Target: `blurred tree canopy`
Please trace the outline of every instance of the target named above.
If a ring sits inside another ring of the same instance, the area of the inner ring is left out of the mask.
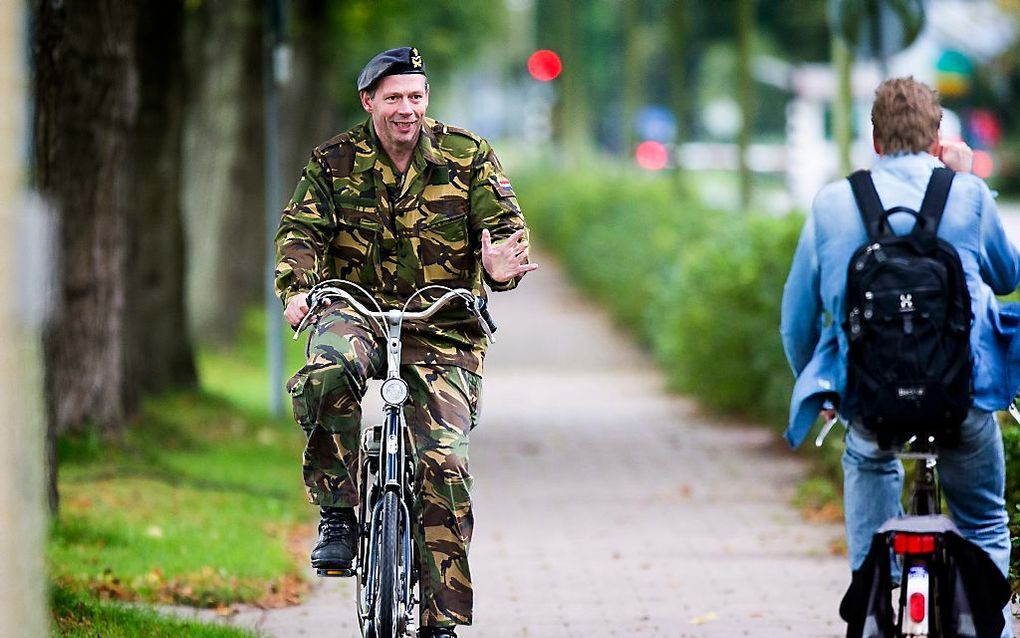
[[[771,40],[780,56],[792,62],[827,62],[830,58],[831,40],[827,17],[827,3],[823,0],[772,0],[758,3],[757,18],[759,22],[759,31],[764,34]]]
[[[385,49],[402,46],[414,46],[420,49],[425,60],[428,75],[433,83],[442,82],[456,66],[474,57],[485,43],[500,37],[505,20],[505,8],[502,2],[470,2],[462,0],[435,0],[425,3],[408,0],[333,0],[327,3],[325,30],[329,66],[326,76],[319,79],[327,86],[344,119],[338,123],[339,131],[363,118],[355,89],[357,76],[365,64],[377,53]]]
[[[534,0],[536,46],[574,54],[579,63],[573,65],[565,58],[564,76],[572,72],[579,73],[587,101],[593,105],[588,134],[604,147],[617,152],[625,151],[633,137],[633,113],[644,105],[654,103],[671,105],[678,118],[681,139],[702,134],[695,114],[698,101],[711,94],[734,95],[737,65],[738,3],[733,0],[711,3],[682,0]],[[769,2],[751,0],[753,20],[752,54],[765,53],[793,63],[829,61],[832,52],[825,0],[773,0]],[[775,87],[755,87],[754,130],[782,128],[784,97]],[[567,3],[578,43],[565,42],[560,18]],[[725,75],[705,66],[718,63],[720,56],[728,61]],[[560,91],[568,92],[565,78],[560,84]]]

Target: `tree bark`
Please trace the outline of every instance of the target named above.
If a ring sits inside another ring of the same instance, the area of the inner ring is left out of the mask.
[[[141,391],[158,391],[173,387],[193,385],[197,380],[184,299],[184,242],[181,205],[182,113],[184,104],[183,51],[184,6],[181,0],[163,0],[159,2],[140,2],[136,49],[140,100],[134,144],[136,177],[133,181],[131,232],[133,241],[129,261],[128,320],[130,345],[128,349],[130,378],[135,379]]]
[[[290,189],[296,182],[314,147],[339,132],[342,120],[327,78],[338,77],[340,65],[330,57],[327,44],[331,38],[328,5],[320,0],[294,0],[288,4],[290,27],[288,37],[292,52],[292,59],[290,80],[281,90],[281,170],[285,187]],[[340,88],[354,94],[354,86]]]
[[[262,3],[239,0],[226,0],[213,6],[205,2],[188,11],[186,30],[188,45],[187,76],[190,89],[185,110],[184,139],[183,196],[187,251],[187,301],[191,327],[201,342],[226,343],[235,335],[245,306],[257,300],[261,292],[264,225],[262,103]]]
[[[132,184],[135,178],[132,136],[137,120],[138,102],[134,36],[138,15],[136,4],[115,0],[98,0],[92,3],[58,3],[36,0],[33,46],[36,69],[35,158],[38,190],[56,211],[58,251],[54,312],[44,329],[46,407],[51,436],[92,421],[109,431],[122,427],[137,404],[138,391],[127,375],[127,276]]]
[[[225,0],[214,7],[205,2],[189,12],[186,25],[189,56],[187,63],[188,86],[193,88],[186,107],[185,130],[184,204],[188,242],[187,298],[192,329],[207,343],[229,343],[236,335],[244,309],[261,299],[264,256],[263,89],[262,57],[264,3],[239,0]],[[329,57],[330,25],[327,4],[314,0],[297,0],[289,4],[291,58],[289,82],[281,88],[281,161],[278,170],[287,189],[293,187],[313,147],[337,133],[335,103],[328,80],[337,66]],[[285,201],[269,203],[282,209]]]

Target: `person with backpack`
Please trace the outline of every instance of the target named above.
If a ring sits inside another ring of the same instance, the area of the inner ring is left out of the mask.
[[[969,173],[973,154],[963,143],[941,143],[938,136],[942,112],[936,92],[910,77],[887,80],[877,88],[872,111],[874,146],[879,157],[872,168],[826,186],[818,194],[802,231],[782,299],[781,334],[786,355],[796,377],[786,438],[794,448],[801,443],[819,414],[832,419],[835,407],[849,425],[842,459],[848,554],[851,570],[861,569],[874,533],[888,519],[902,514],[903,469],[893,452],[912,432],[932,433],[940,442],[939,472],[948,506],[963,536],[985,551],[1004,575],[1008,572],[1010,541],[1004,497],[1005,467],[1002,438],[993,412],[1007,407],[1016,393],[1009,364],[1010,336],[1003,331],[996,295],[1008,294],[1020,286],[1020,257],[1004,233],[992,193],[982,180]],[[1012,636],[1008,607],[1002,636]]]

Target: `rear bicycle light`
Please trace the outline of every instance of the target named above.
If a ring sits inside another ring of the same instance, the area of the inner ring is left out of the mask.
[[[921,623],[925,618],[927,610],[927,602],[924,594],[917,592],[910,595],[909,610],[911,620],[916,623]]]
[[[906,587],[905,608],[901,610],[902,626],[902,636],[929,636],[928,607],[931,583],[927,569],[923,566],[914,566],[909,569],[906,580]]]
[[[935,535],[929,534],[917,534],[898,532],[892,538],[893,550],[898,554],[929,554],[935,551],[936,543],[936,539]]]

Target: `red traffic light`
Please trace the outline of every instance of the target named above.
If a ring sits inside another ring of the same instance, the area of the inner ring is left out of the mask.
[[[973,161],[972,172],[982,179],[986,179],[991,176],[994,171],[994,162],[992,157],[988,152],[981,150],[975,150],[973,153]]]
[[[636,162],[642,168],[648,170],[660,170],[667,167],[669,159],[669,154],[667,149],[662,143],[655,141],[649,140],[640,143],[636,148],[634,154]]]
[[[558,55],[552,51],[547,49],[543,49],[534,52],[529,58],[527,64],[528,71],[533,78],[540,81],[547,82],[552,80],[559,76],[562,70],[562,64]]]

